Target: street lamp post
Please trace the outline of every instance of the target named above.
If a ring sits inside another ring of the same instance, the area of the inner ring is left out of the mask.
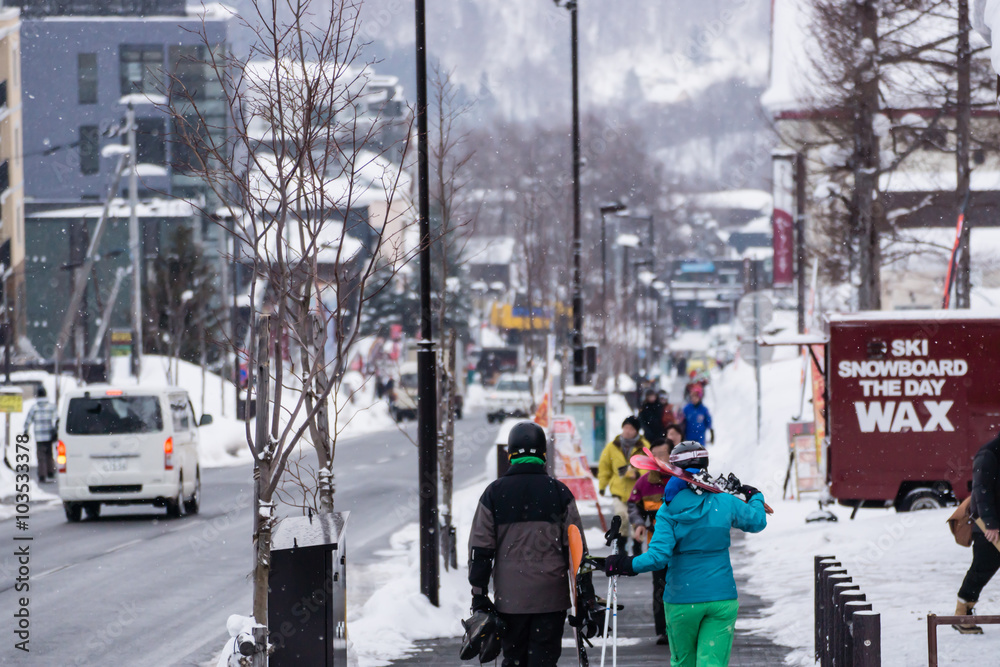
[[[578,40],[577,0],[554,0],[556,5],[566,8],[570,12],[571,34],[571,78],[572,100],[572,167],[573,201],[573,329],[572,337],[573,351],[573,372],[574,384],[578,386],[585,384],[585,361],[583,341],[582,251],[581,224],[581,184],[580,180],[581,152],[579,105]]]
[[[430,231],[429,226],[429,176],[425,0],[415,0],[417,100],[416,108],[418,161],[418,215],[420,252],[421,336],[418,353],[418,483],[419,499],[421,591],[435,607],[439,605],[438,488],[436,355],[432,336]]]
[[[607,350],[607,324],[609,305],[607,291],[607,253],[606,230],[606,215],[627,211],[627,206],[620,202],[615,202],[600,207],[601,231],[601,256],[602,278],[602,301],[601,326],[602,345],[601,350],[603,375],[606,375],[606,368],[603,360],[609,356]]]

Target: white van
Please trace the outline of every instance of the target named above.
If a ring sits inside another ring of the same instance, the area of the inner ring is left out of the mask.
[[[178,387],[155,388],[141,387],[92,387],[71,392],[62,400],[57,451],[58,490],[68,521],[79,521],[83,511],[90,518],[99,517],[101,505],[151,504],[166,508],[168,516],[177,517],[184,511],[193,515],[199,511],[201,490],[200,469],[198,463],[198,427],[211,423],[212,417],[206,414],[197,422],[187,391]]]

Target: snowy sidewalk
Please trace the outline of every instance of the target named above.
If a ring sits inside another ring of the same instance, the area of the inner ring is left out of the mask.
[[[669,664],[669,648],[656,645],[653,632],[652,595],[651,575],[646,574],[635,577],[623,577],[619,579],[619,601],[625,607],[619,617],[619,664],[635,667],[664,667]],[[730,663],[731,667],[772,667],[783,664],[789,650],[773,643],[765,637],[751,634],[742,628],[746,619],[759,617],[765,604],[761,599],[744,593],[745,583],[738,574],[737,581],[740,592],[740,606],[736,637]],[[461,640],[456,637],[417,642],[412,655],[408,658],[392,662],[393,666],[424,666],[447,667],[478,664],[474,662],[462,662],[458,657]],[[560,665],[576,664],[574,642],[567,625]],[[591,665],[599,664],[602,638],[595,638],[595,646],[588,649]],[[734,533],[733,560],[744,558],[740,538]],[[595,575],[595,587],[602,598],[606,590],[606,578],[602,575]],[[607,549],[591,549],[596,554],[601,554]],[[611,658],[609,646],[608,665]]]

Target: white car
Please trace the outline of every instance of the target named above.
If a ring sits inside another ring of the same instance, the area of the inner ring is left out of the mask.
[[[487,393],[485,400],[487,411],[487,418],[490,423],[501,421],[508,417],[528,418],[532,413],[531,378],[525,374],[504,373],[500,377],[495,387]]]
[[[183,511],[196,515],[200,506],[201,484],[198,460],[199,427],[211,423],[212,417],[206,414],[197,422],[187,391],[178,387],[152,388],[138,387],[93,387],[69,393],[61,405],[57,451],[58,493],[63,502],[67,519],[72,522],[79,521],[83,511],[90,518],[99,517],[101,505],[150,504],[166,508],[168,516],[179,517]]]

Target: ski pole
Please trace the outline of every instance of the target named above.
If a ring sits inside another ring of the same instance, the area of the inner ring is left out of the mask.
[[[613,615],[613,630],[615,642],[617,638],[617,575],[609,577],[605,617],[601,663],[601,667],[605,667],[608,635],[609,613]],[[613,552],[616,556],[619,552],[620,529],[622,522],[619,515],[612,516],[611,528],[605,533],[606,545],[610,546],[614,543]],[[616,665],[617,646],[612,649],[613,659]]]
[[[604,667],[606,654],[609,625],[611,618],[613,587],[614,577],[610,577],[608,581],[608,590],[606,596],[606,602],[604,619],[603,638],[604,639],[602,647],[601,658],[601,667]]]
[[[614,577],[613,596],[613,627],[612,662],[613,666],[617,667],[617,650],[618,628],[618,619],[617,610],[618,606],[617,601],[617,582],[618,576]]]

